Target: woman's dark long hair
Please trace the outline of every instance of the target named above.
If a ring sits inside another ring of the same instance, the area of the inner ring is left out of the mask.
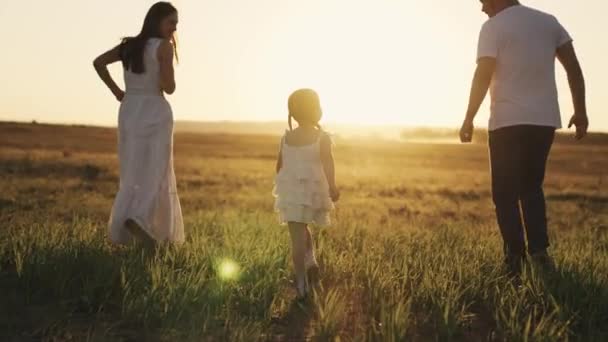
[[[141,74],[145,72],[144,59],[143,57],[146,44],[150,38],[161,38],[160,27],[162,20],[168,16],[177,13],[177,9],[169,2],[156,2],[149,10],[145,18],[141,32],[136,36],[123,38],[120,48],[120,54],[121,60],[125,69],[137,74]],[[177,44],[174,38],[173,41],[174,51],[177,60]]]

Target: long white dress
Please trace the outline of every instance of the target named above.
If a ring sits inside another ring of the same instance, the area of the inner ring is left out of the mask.
[[[285,135],[281,140],[280,152],[282,159],[282,166],[275,178],[275,186],[273,192],[275,199],[275,210],[278,214],[280,223],[296,222],[326,226],[330,224],[330,213],[334,208],[334,204],[330,198],[328,182],[322,164],[320,150],[320,137],[328,133],[321,132],[318,139],[312,144],[301,146],[293,146],[286,143]]]
[[[126,94],[120,106],[118,122],[119,131],[118,148],[120,167],[120,179],[119,190],[114,203],[109,223],[109,237],[112,242],[125,245],[133,240],[125,225],[126,220],[132,219],[155,240],[161,242],[184,242],[184,229],[181,208],[176,187],[176,181],[173,166],[173,118],[172,109],[160,90],[160,67],[156,52],[162,39],[151,38],[147,43],[144,53],[145,73],[135,74],[127,70],[124,71]]]

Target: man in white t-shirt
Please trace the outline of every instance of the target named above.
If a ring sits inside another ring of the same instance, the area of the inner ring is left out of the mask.
[[[491,95],[491,115],[489,123],[489,144],[491,164],[492,190],[498,223],[504,242],[506,262],[510,272],[515,275],[519,273],[526,254],[524,231],[528,242],[528,253],[536,264],[551,266],[553,262],[546,251],[549,245],[543,183],[547,158],[554,138],[555,130],[562,127],[555,77],[555,62],[556,56],[566,70],[574,104],[575,112],[568,126],[576,126],[576,138],[581,139],[586,135],[588,124],[585,100],[585,87],[583,75],[570,36],[555,17],[522,5],[517,0],[481,0],[484,12],[491,18],[483,26],[480,33],[477,58],[477,67],[472,85],[468,109],[460,134],[461,142],[470,142],[473,134],[473,120],[489,88]]]

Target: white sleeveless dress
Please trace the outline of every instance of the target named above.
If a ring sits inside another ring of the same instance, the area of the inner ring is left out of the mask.
[[[118,148],[120,167],[120,179],[119,190],[114,203],[109,224],[109,237],[112,242],[120,244],[127,244],[133,239],[125,226],[125,220],[132,219],[155,240],[161,242],[184,242],[184,229],[181,208],[177,193],[175,176],[173,166],[173,118],[172,109],[160,90],[160,68],[157,56],[157,50],[162,40],[153,37],[147,43],[144,54],[145,73],[138,75],[124,69],[124,77],[126,88],[126,94],[120,106],[118,122],[119,133]]]
[[[275,178],[275,186],[273,192],[275,199],[275,210],[278,214],[280,223],[285,224],[289,222],[294,222],[326,226],[330,224],[330,213],[333,209],[334,205],[330,197],[328,184],[321,161],[320,146],[320,139],[322,135],[327,133],[321,132],[318,139],[312,144],[301,146],[292,146],[286,143],[285,134],[281,140],[280,152],[282,157],[282,166]]]

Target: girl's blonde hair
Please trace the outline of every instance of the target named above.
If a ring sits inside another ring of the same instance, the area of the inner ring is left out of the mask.
[[[300,89],[293,92],[288,99],[288,121],[289,129],[292,130],[292,118],[296,120],[299,123],[304,122],[308,122],[313,124],[320,129],[319,121],[321,120],[322,115],[322,111],[318,94],[313,89]]]

